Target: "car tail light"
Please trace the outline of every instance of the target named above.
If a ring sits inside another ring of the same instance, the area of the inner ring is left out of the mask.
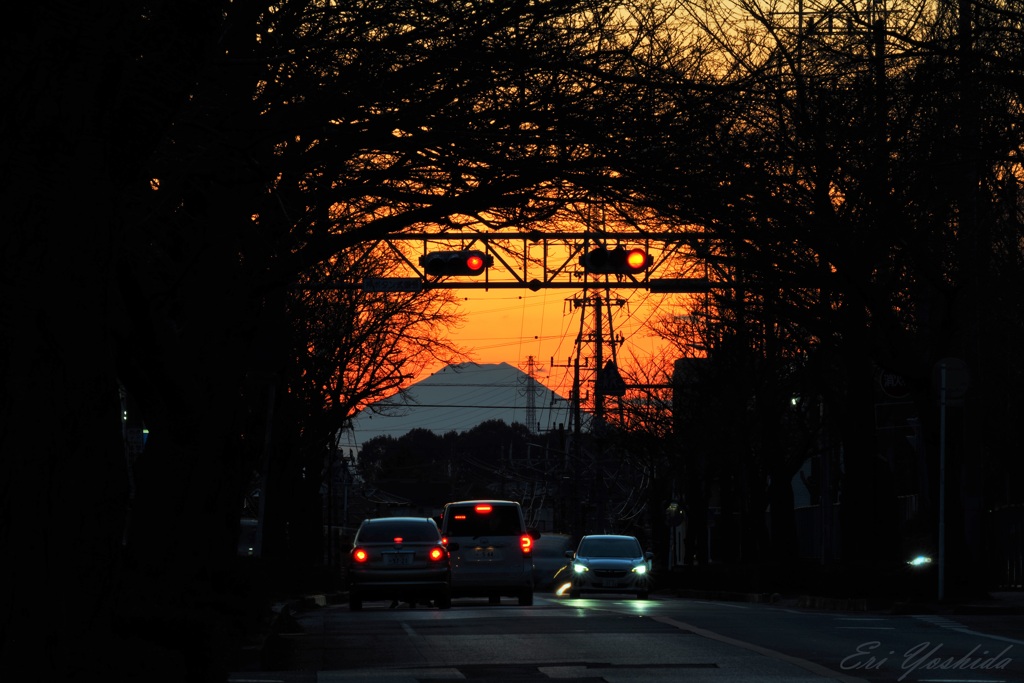
[[[353,559],[356,563],[364,563],[368,561],[369,557],[368,551],[362,548],[356,548],[352,551],[351,555]]]
[[[528,556],[532,554],[533,538],[527,534],[523,534],[520,539],[521,548],[524,556]]]
[[[492,510],[492,506],[489,504],[479,504],[475,506],[475,511],[479,514],[489,514]]]
[[[403,537],[394,537],[393,541],[395,545],[401,545],[403,542]]]
[[[428,554],[430,561],[439,561],[444,559],[446,554],[444,549],[440,547],[432,547]]]
[[[441,539],[441,543],[445,546],[447,546],[449,542],[449,539],[446,537],[442,537]]]

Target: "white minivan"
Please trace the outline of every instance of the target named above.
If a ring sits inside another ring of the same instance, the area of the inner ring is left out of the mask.
[[[503,596],[516,597],[520,606],[533,605],[533,571],[532,550],[534,541],[540,533],[527,529],[520,504],[514,501],[500,500],[469,500],[446,503],[440,519],[441,535],[451,554],[451,597],[488,597],[490,604],[498,604]]]

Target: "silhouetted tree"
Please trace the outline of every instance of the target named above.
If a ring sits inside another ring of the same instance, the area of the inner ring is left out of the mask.
[[[351,286],[352,278],[382,277],[402,262],[388,250],[377,248],[348,250],[304,274],[298,287],[289,296],[287,306],[291,352],[282,369],[273,416],[271,451],[265,481],[272,487],[265,499],[262,556],[306,568],[323,560],[321,541],[322,516],[320,492],[324,479],[316,474],[330,471],[332,459],[337,459],[335,437],[359,407],[397,391],[432,362],[453,362],[460,357],[458,347],[443,335],[457,319],[446,310],[452,298],[448,290],[438,289],[422,293],[367,293]]]
[[[13,32],[5,51],[4,201],[11,230],[5,231],[1,346],[4,357],[0,548],[19,562],[4,564],[0,655],[6,668],[59,679],[72,668],[111,680],[150,673],[155,680],[218,680],[231,665],[230,635],[240,630],[247,597],[234,573],[239,506],[272,428],[284,357],[290,356],[287,292],[304,274],[346,250],[406,228],[437,230],[469,225],[527,228],[553,212],[563,192],[609,170],[624,126],[634,126],[631,80],[615,77],[631,60],[614,4],[592,1],[507,5],[437,2],[147,2],[86,7],[60,0],[11,12]],[[122,437],[118,386],[126,387],[150,433],[144,452],[132,458]],[[40,583],[65,589],[37,594],[22,588]]]
[[[844,448],[843,498],[845,561],[894,565],[900,560],[894,504],[894,471],[875,428],[876,375],[879,367],[905,376],[918,403],[931,473],[938,471],[933,376],[940,358],[965,357],[971,370],[971,396],[955,414],[970,426],[949,444],[968,499],[981,500],[981,473],[991,472],[1005,450],[988,446],[1014,436],[1013,423],[990,417],[1019,402],[1019,368],[1015,360],[994,364],[1005,338],[1020,338],[1019,302],[1003,300],[1004,289],[992,275],[1018,270],[1022,252],[1004,246],[1020,236],[1019,168],[1009,169],[1006,161],[1019,155],[1020,139],[1005,135],[1021,121],[1011,70],[1021,62],[1017,27],[1018,7],[993,8],[975,3],[848,8],[752,1],[736,4],[710,2],[687,5],[690,29],[716,68],[710,76],[735,103],[706,142],[715,149],[701,169],[718,180],[720,189],[709,196],[719,206],[678,201],[694,185],[682,161],[694,158],[691,141],[666,131],[666,152],[637,168],[638,185],[668,211],[705,226],[711,246],[703,247],[718,285],[709,305],[694,314],[710,316],[711,341],[723,334],[737,342],[726,352],[740,373],[738,389],[768,421],[784,404],[792,364],[807,366],[814,374],[799,383],[806,396],[818,397]],[[950,537],[960,566],[977,556],[980,518],[952,504],[950,510],[959,522]],[[763,378],[771,384],[751,385],[750,360],[767,369],[773,354],[779,362]],[[936,481],[916,490],[934,520]],[[740,421],[748,407],[738,402],[723,414]],[[771,356],[757,340],[774,338],[782,344]],[[713,344],[705,337],[702,346],[714,361]],[[744,456],[743,468],[763,464]],[[957,571],[961,587],[972,572]]]

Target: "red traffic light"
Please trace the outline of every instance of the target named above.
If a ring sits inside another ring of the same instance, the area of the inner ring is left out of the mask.
[[[493,264],[493,257],[477,250],[465,250],[463,251],[441,252],[434,252],[426,254],[420,257],[419,262],[429,276],[478,276]]]
[[[631,272],[640,272],[646,269],[649,265],[649,258],[645,250],[637,248],[626,251],[625,262],[626,268]]]
[[[648,270],[653,263],[653,258],[642,248],[633,248],[628,250],[621,246],[610,249],[603,247],[598,247],[580,257],[580,262],[586,272],[596,274],[609,274],[634,275]]]

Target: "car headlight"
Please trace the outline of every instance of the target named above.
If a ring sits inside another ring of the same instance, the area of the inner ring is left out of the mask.
[[[933,561],[930,556],[920,555],[907,562],[907,564],[913,567],[924,567],[930,565]]]
[[[647,569],[646,565],[638,565],[632,568],[632,572],[638,574],[642,575],[646,573]]]
[[[589,571],[589,568],[585,565],[578,563],[573,564],[573,569],[575,573],[583,573]]]

